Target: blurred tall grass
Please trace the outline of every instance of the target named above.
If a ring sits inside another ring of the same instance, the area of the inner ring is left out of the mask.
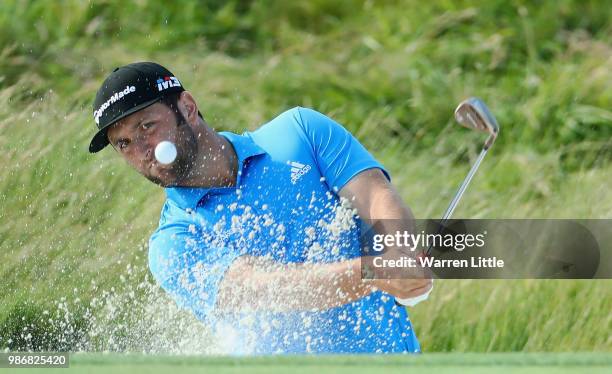
[[[141,270],[127,282],[129,286],[146,280],[146,242],[157,221],[164,193],[129,170],[110,149],[92,157],[86,149],[94,129],[90,104],[101,80],[115,66],[139,60],[155,60],[169,67],[196,97],[208,122],[218,129],[237,131],[255,128],[283,110],[296,105],[314,107],[343,123],[390,169],[394,182],[418,217],[436,217],[441,213],[480,147],[480,138],[453,125],[452,111],[458,102],[471,94],[484,98],[502,124],[501,137],[470,188],[479,192],[466,195],[456,215],[475,218],[528,217],[612,218],[612,26],[612,9],[606,1],[333,1],[93,1],[7,1],[0,2],[0,146],[3,156],[0,179],[0,348],[69,347],[87,325],[77,317],[75,337],[59,342],[41,312],[55,308],[62,297],[87,303],[101,289],[119,288],[127,263]],[[496,281],[492,282],[444,281],[430,300],[412,312],[416,330],[426,350],[502,351],[507,350],[611,350],[610,281]],[[29,340],[23,329],[35,331]]]

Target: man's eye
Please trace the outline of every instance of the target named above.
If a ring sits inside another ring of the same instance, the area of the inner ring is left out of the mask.
[[[117,142],[117,147],[122,150],[128,147],[129,141],[125,140],[121,140]]]
[[[146,130],[152,127],[153,127],[153,123],[151,122],[147,122],[149,123],[144,123],[141,125],[144,130]]]

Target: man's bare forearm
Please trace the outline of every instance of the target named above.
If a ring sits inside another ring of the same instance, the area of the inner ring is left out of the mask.
[[[399,194],[391,184],[387,181],[382,172],[378,169],[371,169],[363,172],[347,184],[340,192],[341,197],[349,200],[362,220],[369,224],[374,226],[378,234],[394,234],[399,231],[413,231],[415,226],[413,214],[403,201]]]
[[[348,199],[356,210],[361,219],[373,227],[378,235],[394,235],[399,232],[415,232],[415,226],[414,215],[404,203],[400,195],[387,179],[380,169],[374,168],[362,172],[352,179],[339,193],[342,198]],[[420,295],[428,291],[431,287],[431,276],[426,269],[414,269],[414,271],[407,272],[402,269],[375,269],[372,257],[363,257],[364,265],[375,271],[374,278],[371,283],[379,289],[403,299]],[[419,255],[414,248],[386,246],[386,250],[382,256],[388,259],[395,259],[409,255],[415,257]]]
[[[226,311],[244,311],[248,310],[275,311],[323,310],[343,305],[363,297],[372,292],[372,287],[361,280],[360,258],[333,263],[299,264],[282,264],[271,261],[253,257],[242,257],[235,262],[226,275],[221,285],[217,307]]]

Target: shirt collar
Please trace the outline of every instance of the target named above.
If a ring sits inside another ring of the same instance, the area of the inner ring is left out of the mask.
[[[232,145],[238,157],[238,172],[236,185],[239,185],[245,161],[249,158],[266,153],[247,135],[240,135],[228,132],[221,132],[218,134],[225,137]],[[185,209],[190,208],[195,210],[200,200],[210,192],[216,190],[220,190],[224,188],[208,188],[182,187],[169,187],[165,189],[168,200],[175,202],[180,208]]]

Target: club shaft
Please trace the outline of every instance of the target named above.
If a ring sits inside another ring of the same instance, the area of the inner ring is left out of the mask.
[[[463,181],[450,204],[447,209],[439,225],[438,234],[442,231],[445,223],[449,220],[453,213],[457,205],[464,193],[475,174],[488,151],[488,147],[483,148],[476,161],[471,168],[469,172]],[[428,257],[431,253],[434,246],[430,245],[425,253]]]
[[[449,205],[442,219],[441,224],[445,223],[452,215],[458,203],[462,197],[469,184],[473,178],[479,167],[481,163],[488,151],[488,148],[483,148],[483,149],[467,175],[460,186],[453,199]]]

